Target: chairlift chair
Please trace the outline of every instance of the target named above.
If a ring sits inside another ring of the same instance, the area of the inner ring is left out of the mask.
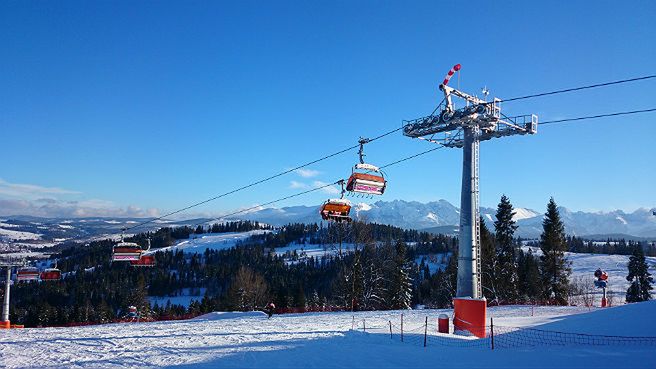
[[[141,247],[137,244],[132,242],[121,242],[113,247],[112,262],[117,261],[138,261],[140,258],[143,251]]]
[[[359,142],[360,148],[358,152],[359,158],[359,163],[354,166],[352,173],[347,182],[346,189],[347,191],[374,195],[381,195],[384,193],[386,186],[386,181],[382,172],[377,166],[365,163],[364,158],[364,144],[365,144],[371,141],[366,138],[360,138]]]
[[[57,281],[61,279],[62,275],[61,271],[59,269],[55,268],[48,268],[43,271],[42,271],[40,275],[40,279],[43,281]]]
[[[339,199],[330,199],[325,202],[322,206],[320,212],[322,219],[330,221],[343,222],[351,222],[352,220],[349,215],[351,207],[350,201],[346,199],[341,198]]]
[[[348,180],[346,190],[350,192],[356,192],[375,195],[381,195],[385,192],[387,182],[379,168],[373,165],[364,163],[361,163],[354,166],[352,174]]]
[[[37,268],[35,267],[24,267],[17,270],[16,278],[17,282],[21,282],[25,281],[26,282],[39,280],[39,272]]]
[[[112,262],[117,261],[137,261],[137,262],[141,259],[143,252],[150,250],[150,239],[148,239],[148,249],[144,250],[137,243],[131,242],[124,242],[123,237],[123,231],[121,234],[121,242],[114,246],[112,256]]]
[[[155,266],[155,259],[154,255],[141,255],[141,257],[137,260],[131,260],[130,262],[131,266],[138,267],[151,267]]]

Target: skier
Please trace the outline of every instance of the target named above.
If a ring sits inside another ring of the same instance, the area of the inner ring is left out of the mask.
[[[265,308],[265,312],[267,313],[269,319],[271,318],[274,312],[275,308],[275,304],[272,302],[271,302],[267,304]]]

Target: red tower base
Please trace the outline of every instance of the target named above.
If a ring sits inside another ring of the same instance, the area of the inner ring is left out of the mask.
[[[486,315],[487,301],[484,299],[458,298],[454,298],[454,331],[466,331],[477,337],[482,338],[486,337]]]
[[[5,321],[0,321],[0,329],[10,329],[11,325],[9,320]]]

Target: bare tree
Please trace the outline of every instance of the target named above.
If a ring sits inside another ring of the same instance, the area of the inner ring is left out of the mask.
[[[246,311],[254,310],[266,304],[268,288],[267,284],[263,277],[255,272],[251,269],[245,266],[241,266],[237,272],[231,285],[229,294],[233,303],[233,306],[239,310]]]
[[[596,291],[596,287],[594,285],[594,281],[592,277],[585,277],[581,276],[574,279],[570,286],[569,292],[569,296],[570,304],[582,304],[587,307],[592,307],[594,304],[594,299]]]

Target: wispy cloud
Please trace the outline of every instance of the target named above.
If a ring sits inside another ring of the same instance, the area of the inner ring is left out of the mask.
[[[315,177],[321,173],[322,172],[320,172],[316,170],[301,168],[302,169],[297,169],[296,172],[299,175],[304,178],[310,178]]]
[[[336,194],[340,194],[340,189],[338,189],[336,185],[332,185],[332,186],[325,187],[320,190],[321,192],[332,195]],[[330,184],[319,180],[313,182],[313,187],[315,188],[325,186]]]
[[[4,216],[19,215],[26,215],[47,217],[143,217],[156,216],[160,213],[158,209],[143,209],[135,205],[120,206],[111,201],[99,199],[74,199],[82,192],[55,187],[48,187],[32,184],[24,184],[12,183],[0,178],[0,215]]]
[[[161,212],[157,209],[145,209],[132,205],[121,207],[109,201],[104,200],[94,199],[79,201],[65,201],[47,198],[33,200],[19,199],[0,199],[0,216],[23,215],[27,215],[45,217],[147,217],[158,216]]]
[[[300,182],[292,180],[290,183],[289,188],[294,189],[304,189],[308,188],[308,185],[302,182]]]
[[[0,195],[15,197],[26,198],[44,197],[45,196],[78,194],[81,192],[54,187],[47,187],[31,184],[21,184],[8,182],[0,178]]]

